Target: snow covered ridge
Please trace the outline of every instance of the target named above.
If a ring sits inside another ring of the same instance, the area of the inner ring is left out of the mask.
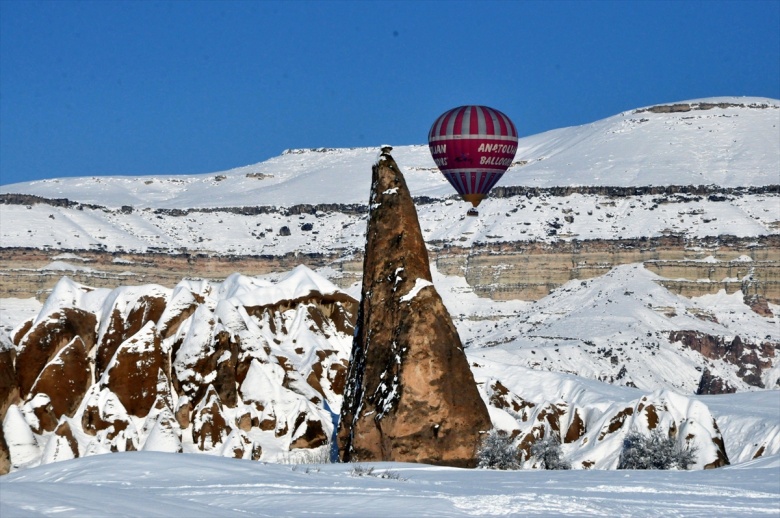
[[[320,276],[300,266],[275,283],[236,274],[221,283],[184,280],[172,290],[154,285],[121,287],[113,290],[88,288],[63,277],[37,315],[20,325],[13,334],[15,356],[4,350],[0,356],[4,374],[9,367],[17,386],[2,395],[4,434],[13,468],[114,451],[196,452],[259,460],[280,460],[304,452],[327,459],[334,417],[338,415],[351,343],[355,301]]]
[[[666,186],[644,194],[620,196],[610,192],[613,188],[606,187],[603,194],[580,194],[570,187],[539,190],[520,188],[498,188],[499,193],[508,192],[508,197],[490,198],[480,205],[480,218],[465,218],[463,203],[450,198],[416,203],[425,241],[470,246],[475,243],[646,238],[675,235],[693,239],[724,235],[751,237],[780,234],[779,187],[771,186],[744,189],[695,188],[691,190]],[[293,207],[250,207],[207,209],[114,209],[79,206],[73,208],[42,203],[0,204],[0,219],[14,223],[0,226],[0,236],[4,247],[28,247],[73,250],[103,250],[113,252],[206,252],[224,255],[284,255],[288,253],[325,254],[362,248],[365,237],[365,220],[368,208],[365,204],[300,205]]]
[[[339,415],[352,339],[355,301],[309,269],[298,267],[275,283],[234,274],[222,283],[186,280],[171,290],[153,285],[94,290],[63,278],[39,312],[12,332],[13,351],[0,351],[0,370],[9,369],[18,386],[9,393],[0,393],[0,404],[8,405],[2,425],[12,470],[101,453],[130,450],[185,452],[278,462],[329,458],[335,419]],[[780,391],[770,390],[713,396],[695,396],[687,380],[701,375],[695,365],[706,365],[730,383],[743,383],[726,362],[706,359],[676,344],[650,350],[642,344],[615,353],[617,364],[597,351],[607,345],[644,336],[647,330],[695,327],[713,333],[775,333],[768,324],[749,319],[739,297],[712,297],[691,303],[663,292],[647,272],[626,267],[602,278],[588,281],[579,294],[570,294],[575,285],[565,287],[536,304],[512,301],[490,305],[465,291],[465,280],[434,274],[435,283],[453,315],[471,314],[476,318],[456,321],[467,348],[466,352],[494,426],[513,437],[528,469],[536,464],[526,453],[536,438],[560,436],[563,450],[576,469],[614,469],[624,437],[632,431],[669,433],[682,445],[699,449],[695,468],[714,467],[780,453]],[[602,313],[604,303],[624,290],[623,277],[645,279],[630,286],[650,308],[615,299],[625,310]],[[723,307],[716,315],[726,329],[682,314],[693,306],[699,309]],[[681,317],[659,316],[655,303],[674,307]],[[569,355],[579,367],[579,376],[566,373],[562,363]],[[609,379],[622,365],[628,366],[622,379]]]
[[[515,163],[500,182],[501,186],[556,187],[563,186],[613,186],[622,187],[676,185],[716,185],[724,187],[776,185],[780,151],[780,102],[775,99],[726,97],[679,102],[668,106],[695,106],[688,111],[653,109],[629,111],[586,125],[555,130],[520,139]],[[65,198],[83,203],[119,208],[124,205],[136,208],[173,208],[264,206],[331,203],[364,203],[369,191],[370,170],[376,156],[376,147],[344,149],[293,150],[261,163],[212,174],[170,176],[61,178],[2,186],[1,192],[29,194],[51,199]],[[452,195],[451,187],[437,170],[426,145],[394,147],[393,156],[405,175],[413,195],[441,199]]]
[[[492,319],[471,321],[463,283],[454,277],[440,277],[434,280],[454,287],[442,296],[452,313],[460,318],[457,325],[471,355],[499,355],[502,359],[527,368],[575,374],[580,377],[651,391],[661,387],[686,394],[710,394],[780,388],[780,337],[775,316],[761,316],[745,303],[743,294],[739,291],[729,295],[722,290],[717,294],[688,298],[668,292],[661,283],[662,279],[639,264],[630,264],[614,268],[604,275],[584,281],[573,280],[536,302],[525,305],[495,302]]]

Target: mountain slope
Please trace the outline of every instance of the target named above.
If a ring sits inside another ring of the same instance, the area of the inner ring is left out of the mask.
[[[722,97],[681,102],[674,105],[693,107],[688,111],[660,112],[652,107],[623,113],[586,125],[549,131],[519,139],[516,161],[498,185],[506,186],[522,185],[531,187],[685,185],[715,184],[724,187],[762,186],[779,183],[776,166],[780,159],[780,100],[762,98]],[[2,186],[0,192],[30,194],[50,198],[62,198],[114,208],[128,205],[137,208],[186,208],[261,206],[287,207],[298,204],[365,203],[369,191],[370,167],[376,157],[377,148],[287,150],[280,156],[264,162],[218,173],[189,176],[107,177],[62,178]],[[413,195],[440,198],[452,195],[451,187],[437,171],[426,146],[400,146],[392,153],[406,177]]]

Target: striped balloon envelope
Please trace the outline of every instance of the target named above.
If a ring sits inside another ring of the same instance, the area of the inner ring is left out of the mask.
[[[449,110],[437,118],[429,133],[429,148],[435,163],[448,181],[464,199],[476,207],[498,181],[513,161],[517,148],[518,137],[516,129],[511,120],[502,112],[485,106],[469,105]]]

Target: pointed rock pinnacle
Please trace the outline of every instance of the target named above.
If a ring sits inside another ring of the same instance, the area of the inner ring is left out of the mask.
[[[361,299],[338,435],[339,450],[342,461],[400,461],[471,467],[476,465],[476,452],[482,432],[492,428],[488,411],[478,392],[459,337],[446,308],[432,283],[428,256],[414,204],[402,173],[388,151],[383,150],[373,170]]]

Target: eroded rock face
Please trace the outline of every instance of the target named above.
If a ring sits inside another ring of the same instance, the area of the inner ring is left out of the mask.
[[[780,345],[767,341],[757,344],[747,341],[743,341],[739,335],[732,338],[715,336],[697,331],[687,330],[669,331],[669,341],[678,342],[710,359],[725,361],[739,367],[737,374],[741,379],[750,385],[765,389],[761,374],[766,370],[772,368],[772,360],[775,356],[775,352]],[[703,377],[704,387],[700,381],[699,390],[707,390],[708,380]],[[720,393],[718,392],[698,392],[702,393]]]
[[[148,322],[137,333],[120,345],[107,367],[101,380],[101,384],[113,392],[117,397],[129,414],[141,417],[146,417],[155,401],[157,396],[158,374],[163,367],[164,356],[161,348],[159,335],[153,322]]]
[[[11,404],[18,402],[19,396],[19,389],[15,373],[14,358],[14,351],[10,349],[0,350],[0,423],[4,417],[7,409]]]
[[[11,340],[16,348],[0,351],[0,409],[13,415],[4,422],[0,444],[0,473],[30,465],[117,451],[149,450],[181,452],[191,436],[197,449],[219,455],[249,459],[275,460],[279,455],[314,449],[327,449],[334,432],[332,413],[340,411],[357,302],[325,279],[301,266],[276,284],[236,274],[222,284],[186,279],[172,291],[156,285],[127,286],[112,290],[95,290],[63,278],[39,315],[20,325]],[[15,359],[26,362],[19,373]],[[26,391],[20,394],[20,379]]]
[[[76,337],[81,339],[86,349],[90,349],[95,345],[96,333],[95,329],[97,320],[93,313],[79,308],[63,308],[36,323],[21,339],[16,361],[16,372],[21,396],[26,397],[42,370],[55,356],[58,352]]]
[[[192,433],[193,441],[202,451],[208,451],[223,443],[230,431],[227,422],[222,412],[222,406],[218,395],[213,386],[209,386],[205,395],[201,402],[195,409],[193,415],[193,426]]]
[[[342,461],[404,461],[461,466],[473,466],[481,433],[492,427],[486,406],[479,395],[458,334],[431,280],[428,255],[421,233],[415,207],[401,172],[389,154],[383,154],[373,169],[373,175],[361,301],[338,437]]]
[[[710,469],[730,464],[722,435],[715,420],[703,403],[670,391],[660,390],[632,401],[602,407],[581,401],[576,396],[568,401],[525,403],[522,398],[505,387],[500,381],[489,379],[482,386],[483,396],[491,402],[493,418],[497,428],[512,438],[525,467],[538,468],[538,463],[531,453],[532,444],[542,439],[554,437],[562,444],[564,453],[574,466],[584,469],[616,469],[619,455],[599,455],[599,451],[620,451],[624,439],[629,432],[638,432],[646,435],[657,430],[675,440],[681,448],[696,448],[695,468]]]
[[[72,417],[91,384],[91,370],[83,341],[80,337],[76,337],[59,352],[52,361],[47,364],[35,382],[31,390],[31,394],[45,394],[49,397],[53,411],[56,416],[66,415]]]
[[[736,388],[732,386],[728,381],[724,380],[720,377],[712,373],[709,369],[705,368],[703,372],[697,388],[696,394],[703,395],[709,395],[733,393],[736,392]]]
[[[125,288],[119,290],[110,308],[107,308],[108,317],[101,327],[98,347],[95,360],[96,377],[101,377],[120,345],[126,340],[140,331],[150,321],[157,322],[165,310],[166,302],[164,296],[157,294],[143,294],[139,296],[134,289]],[[130,306],[129,310],[125,310],[125,306]]]

